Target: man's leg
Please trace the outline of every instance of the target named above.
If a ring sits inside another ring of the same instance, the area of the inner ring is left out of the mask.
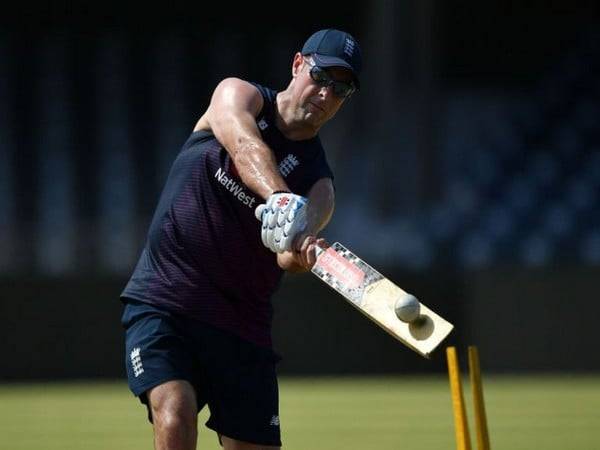
[[[221,435],[220,437],[224,450],[278,450],[282,447],[276,446],[271,446],[259,445],[240,441],[226,437]]]
[[[155,387],[148,392],[148,396],[154,427],[154,442],[156,450],[195,450],[197,441],[197,403],[195,390],[189,382],[182,380],[173,380]]]

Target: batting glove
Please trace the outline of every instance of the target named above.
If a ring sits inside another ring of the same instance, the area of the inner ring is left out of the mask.
[[[263,244],[273,252],[278,253],[291,250],[294,239],[306,229],[306,212],[307,198],[287,192],[274,192],[267,200],[266,204],[259,205],[255,211],[256,218],[262,222],[261,233],[261,237]]]

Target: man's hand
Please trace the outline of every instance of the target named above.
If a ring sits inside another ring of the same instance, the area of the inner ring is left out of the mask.
[[[307,222],[306,218],[307,198],[287,192],[278,192],[269,196],[266,203],[258,206],[255,211],[256,218],[262,222],[261,237],[263,244],[272,251],[276,253],[292,250],[293,244],[297,237],[306,230]]]
[[[295,253],[295,258],[299,265],[303,267],[307,271],[311,269],[316,262],[317,256],[317,246],[323,250],[330,246],[323,238],[318,238],[314,236],[307,236],[303,241],[299,250]]]
[[[284,270],[294,273],[306,272],[311,270],[317,259],[317,246],[323,250],[330,246],[323,238],[318,238],[312,235],[304,237],[301,243],[300,247],[298,251],[285,252],[277,254],[277,261],[279,266]]]

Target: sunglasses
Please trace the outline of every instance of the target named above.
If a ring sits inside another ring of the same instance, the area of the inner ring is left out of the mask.
[[[318,85],[323,87],[327,87],[331,86],[334,96],[341,98],[348,98],[356,89],[353,83],[336,80],[335,81],[324,68],[314,65],[312,65],[309,73],[312,80]]]

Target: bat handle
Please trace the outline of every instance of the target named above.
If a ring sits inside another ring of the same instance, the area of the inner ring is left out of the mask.
[[[329,246],[331,245],[327,244],[323,246],[319,245],[316,245],[315,249],[315,253],[317,257],[317,258],[329,248],[331,247]]]

